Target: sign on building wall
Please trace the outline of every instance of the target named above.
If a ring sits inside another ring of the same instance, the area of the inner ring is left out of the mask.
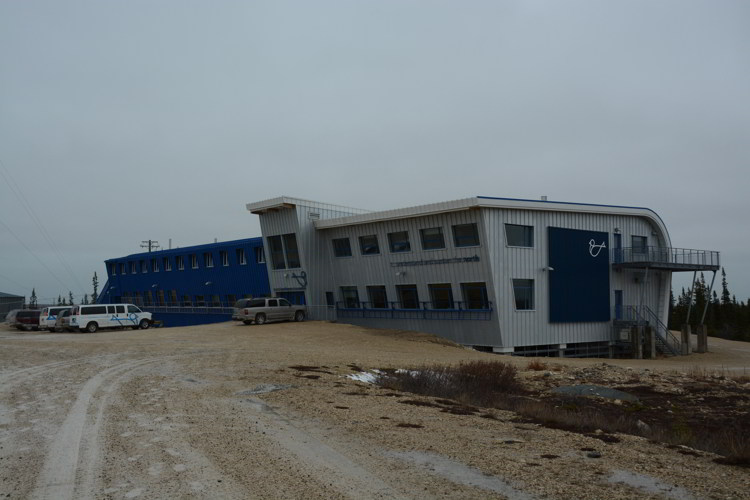
[[[549,247],[549,270],[548,274],[549,286],[549,319],[550,323],[573,322],[604,322],[610,320],[610,292],[609,234],[604,232],[590,231],[548,227]]]

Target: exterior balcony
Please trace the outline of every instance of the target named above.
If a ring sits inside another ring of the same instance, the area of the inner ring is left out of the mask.
[[[656,269],[676,272],[681,271],[718,271],[720,267],[719,251],[715,251],[649,246],[614,248],[611,253],[612,264],[615,269]]]

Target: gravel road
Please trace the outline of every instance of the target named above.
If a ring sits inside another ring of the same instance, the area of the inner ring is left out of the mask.
[[[642,498],[750,499],[749,469],[716,464],[708,452],[685,454],[638,437],[622,435],[620,443],[606,443],[595,438],[517,421],[514,414],[495,410],[494,419],[440,412],[434,407],[401,403],[414,398],[347,378],[361,369],[395,368],[478,359],[508,360],[523,368],[529,360],[475,352],[424,334],[379,330],[321,322],[248,325],[233,323],[139,331],[103,331],[93,334],[57,334],[0,330],[0,497],[46,499],[127,498],[360,498],[510,498],[525,499]],[[608,361],[637,370],[687,370],[697,366],[750,372],[750,350],[745,345],[711,340],[712,353],[657,361]],[[572,366],[595,364],[602,360],[564,360]]]

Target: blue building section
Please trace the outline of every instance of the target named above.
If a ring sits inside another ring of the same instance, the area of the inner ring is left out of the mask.
[[[262,238],[254,238],[134,254],[105,261],[108,279],[98,298],[99,303],[127,302],[135,304],[152,313],[154,320],[160,320],[167,326],[182,326],[231,320],[232,305],[240,298],[270,296],[270,290]]]
[[[549,266],[553,269],[549,270],[549,319],[550,323],[573,322],[605,322],[610,320],[609,284],[609,267],[608,234],[603,232],[578,230],[548,227],[549,245]]]

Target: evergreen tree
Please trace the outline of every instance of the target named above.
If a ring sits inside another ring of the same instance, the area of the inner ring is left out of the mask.
[[[61,295],[58,295],[57,304],[58,305],[63,305],[62,299]]]
[[[721,301],[722,305],[728,305],[731,301],[730,294],[728,290],[728,285],[727,283],[725,269],[722,267],[721,273],[722,277],[722,288]]]
[[[37,306],[37,296],[35,292],[35,288],[32,288],[32,293],[29,300],[29,304],[30,308],[36,308]]]
[[[67,299],[63,298],[61,304],[59,304],[64,306],[67,305],[66,300]]]
[[[89,294],[84,294],[83,303],[85,305],[89,304],[88,295]]]
[[[69,291],[69,305],[74,305],[74,299],[73,295],[71,291]]]
[[[93,292],[91,296],[91,301],[92,303],[96,303],[98,298],[98,278],[96,273],[95,271],[93,277],[92,282],[93,288]]]

